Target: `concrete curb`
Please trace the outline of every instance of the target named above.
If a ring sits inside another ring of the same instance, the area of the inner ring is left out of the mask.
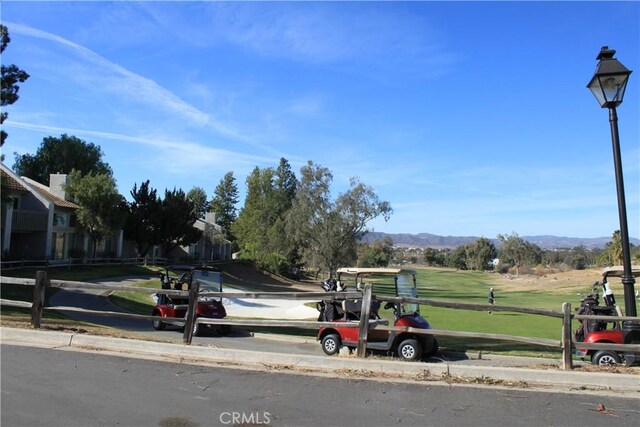
[[[616,373],[587,372],[484,366],[459,365],[444,363],[412,363],[400,361],[379,360],[374,358],[362,359],[352,358],[271,353],[200,346],[156,342],[50,331],[41,331],[2,327],[0,331],[0,340],[5,344],[16,344],[55,348],[66,348],[113,352],[131,356],[140,356],[161,359],[198,361],[253,368],[291,369],[295,368],[305,371],[360,374],[364,376],[383,373],[387,375],[412,379],[429,379],[436,380],[457,377],[467,383],[486,384],[501,382],[512,384],[525,383],[530,386],[599,391],[632,393],[640,397],[640,376]]]

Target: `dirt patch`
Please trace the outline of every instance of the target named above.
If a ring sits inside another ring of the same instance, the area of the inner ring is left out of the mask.
[[[617,373],[635,375],[640,375],[640,366],[628,366],[624,365],[606,366],[597,366],[588,364],[584,364],[586,365],[574,366],[573,371],[589,372],[612,373]]]
[[[521,275],[517,277],[514,275],[496,275],[494,281],[495,285],[499,290],[509,292],[524,291],[543,292],[555,294],[563,294],[589,291],[594,283],[601,279],[601,270],[595,269],[589,269],[585,270],[576,270],[564,272],[550,273],[542,275]],[[618,280],[614,280],[612,284],[616,287]]]

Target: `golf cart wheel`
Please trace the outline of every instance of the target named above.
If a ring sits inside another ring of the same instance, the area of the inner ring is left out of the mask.
[[[619,364],[621,361],[620,356],[616,353],[612,351],[608,350],[601,350],[597,352],[592,356],[592,365],[607,366]]]
[[[197,317],[194,317],[193,322],[193,327],[192,332],[193,330],[193,336],[199,336],[200,333],[202,328],[202,324],[201,326],[197,321]]]
[[[339,352],[341,344],[341,340],[337,334],[329,334],[322,339],[321,343],[323,351],[328,355],[333,355]]]
[[[152,321],[153,328],[156,330],[161,330],[165,329],[166,325],[166,324],[159,319],[161,317],[163,317],[158,313],[154,314],[154,316],[159,318]]]
[[[413,360],[420,359],[422,355],[422,349],[418,341],[414,339],[406,339],[399,344],[397,351],[398,355],[401,359],[408,360]]]

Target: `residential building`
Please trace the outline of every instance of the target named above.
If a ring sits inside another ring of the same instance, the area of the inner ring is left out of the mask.
[[[91,238],[85,233],[77,222],[76,213],[79,206],[71,201],[64,189],[69,177],[65,174],[50,174],[49,187],[26,177],[20,177],[0,162],[2,200],[1,227],[2,259],[57,260],[67,259],[71,257],[81,257],[91,252],[93,245]],[[97,245],[96,256],[121,257],[123,241],[122,231],[116,235],[106,238]]]
[[[211,212],[206,212],[205,217],[197,220],[194,227],[202,231],[202,236],[199,241],[193,244],[175,249],[171,254],[171,258],[187,258],[194,261],[207,262],[231,259],[231,254],[232,246],[230,241],[226,239],[224,231],[222,227],[216,223],[215,213]]]
[[[2,260],[66,260],[73,258],[92,257],[93,243],[92,238],[85,232],[77,221],[76,212],[80,207],[71,201],[65,190],[69,177],[65,174],[50,174],[49,187],[26,177],[20,177],[0,162],[1,172],[1,186],[2,202],[0,231]],[[210,212],[203,218],[197,220],[193,226],[203,231],[202,238],[196,243],[173,250],[169,257],[176,261],[187,259],[200,262],[206,262],[231,259],[231,244],[225,237],[224,229],[215,222],[215,214]],[[97,242],[95,257],[138,257],[134,242],[125,242],[122,231]],[[157,245],[146,256],[154,259],[165,256]]]

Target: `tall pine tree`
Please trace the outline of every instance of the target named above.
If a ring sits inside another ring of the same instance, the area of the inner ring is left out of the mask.
[[[226,233],[229,240],[231,241],[235,240],[231,232],[231,225],[237,220],[237,212],[236,205],[238,201],[238,190],[233,173],[229,171],[224,176],[214,190],[214,196],[210,203],[210,211],[215,213],[216,217],[216,223],[221,226]]]

